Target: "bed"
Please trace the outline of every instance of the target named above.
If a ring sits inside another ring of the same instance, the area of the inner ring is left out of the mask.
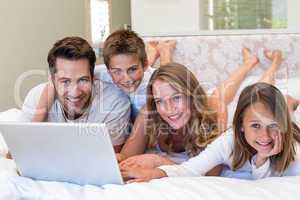
[[[98,187],[90,185],[82,186],[67,183],[36,181],[26,178],[17,176],[13,170],[15,168],[13,161],[1,158],[0,161],[1,170],[0,175],[0,199],[6,200],[23,199],[37,200],[44,199],[58,199],[67,200],[71,199],[88,200],[98,199],[99,200],[114,200],[118,199],[129,200],[154,200],[152,199],[160,200],[175,199],[181,200],[185,199],[194,200],[205,200],[226,199],[230,200],[241,199],[245,200],[250,199],[261,200],[288,200],[299,199],[300,195],[299,184],[300,186],[300,177],[292,177],[268,178],[256,181],[250,181],[217,177],[195,177],[173,178],[165,178],[158,180],[154,180],[147,183],[136,183],[124,185],[105,185],[102,187]]]
[[[61,199],[65,200],[72,199],[90,199],[113,200],[119,199],[126,200],[157,199],[155,200],[166,199],[173,200],[192,199],[206,200],[221,199],[228,199],[232,200],[236,199],[251,200],[256,199],[271,200],[291,200],[300,198],[300,177],[291,177],[269,178],[256,181],[250,181],[217,177],[195,177],[173,178],[165,178],[158,180],[154,180],[148,183],[138,183],[123,185],[105,185],[102,187],[98,187],[90,185],[80,186],[67,183],[37,181],[22,177],[17,176],[15,163],[11,160],[0,157],[0,200],[27,199]],[[300,34],[279,34],[275,35],[213,36],[206,36],[154,38],[153,37],[145,38],[145,40],[162,39],[177,39],[177,47],[174,60],[183,63],[194,72],[199,79],[204,88],[208,91],[225,78],[241,61],[240,49],[244,46],[249,47],[256,53],[261,56],[263,48],[279,48],[284,49],[284,56],[285,60],[281,68],[278,73],[276,86],[280,88],[283,93],[288,94],[300,99],[300,56]],[[262,66],[254,70],[243,84],[238,93],[247,85],[255,82],[265,69],[268,64],[266,60],[261,60]],[[18,109],[12,109],[0,114],[0,121],[18,121],[22,120],[21,114]],[[0,134],[0,155],[7,153],[7,148]],[[232,116],[237,98],[237,96],[229,108],[229,119]],[[294,113],[294,119],[300,123],[300,108]]]

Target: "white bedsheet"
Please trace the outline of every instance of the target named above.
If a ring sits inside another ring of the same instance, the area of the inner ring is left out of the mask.
[[[22,113],[21,110],[15,108],[2,112],[0,112],[0,122],[4,121],[8,122],[17,121],[23,121]],[[0,157],[6,155],[7,151],[8,153],[8,148],[0,131]]]
[[[0,167],[0,197],[1,200],[27,199],[33,200],[48,199],[55,200],[53,199],[69,200],[73,199],[88,200],[98,199],[99,200],[160,200],[212,200],[216,199],[241,200],[260,200],[295,200],[300,198],[300,177],[290,177],[268,178],[257,181],[250,181],[217,177],[204,177],[182,178],[166,178],[152,181],[148,183],[138,183],[123,185],[106,185],[102,187],[103,188],[90,185],[82,186],[66,183],[38,181],[34,181],[28,178],[20,177],[13,172],[14,166],[12,161],[5,159],[0,159]]]
[[[300,177],[291,177],[269,178],[256,181],[250,181],[217,177],[170,178],[166,178],[158,180],[154,180],[148,183],[138,183],[121,186],[117,185],[106,185],[101,188],[89,185],[85,186],[80,186],[67,183],[36,181],[26,178],[17,176],[15,169],[15,165],[13,161],[2,158],[0,157],[0,200],[8,200],[21,199],[32,200],[39,199],[54,200],[58,199],[67,200],[75,199],[86,200],[94,199],[101,200],[166,200],[199,200],[219,200],[223,199],[234,200],[236,199],[241,200],[293,200],[300,199]],[[299,78],[294,81],[289,82],[289,87],[278,87],[282,90],[287,89],[287,93],[295,97],[300,98],[300,91],[298,87]],[[11,110],[5,113],[0,113],[0,120],[17,121],[20,112],[16,110]],[[0,154],[8,150],[5,143],[1,146],[1,133],[0,135]],[[297,121],[300,122],[300,105],[295,117]],[[228,110],[233,112],[234,103]]]

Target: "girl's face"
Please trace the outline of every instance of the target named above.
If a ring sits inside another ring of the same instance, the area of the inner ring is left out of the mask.
[[[280,137],[280,129],[279,125],[275,120],[273,115],[270,109],[260,102],[257,102],[247,108],[244,114],[242,129],[245,135],[246,142],[259,153],[265,154],[270,152],[273,148],[275,143],[275,138],[277,134]]]
[[[160,80],[155,80],[152,87],[154,100],[156,105],[157,110],[163,120],[167,122],[171,127],[177,130],[178,129],[182,128],[187,123],[191,116],[190,106],[189,105],[187,96],[179,92],[172,87],[168,82]]]

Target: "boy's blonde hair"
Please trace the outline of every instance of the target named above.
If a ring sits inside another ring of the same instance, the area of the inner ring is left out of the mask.
[[[189,102],[191,112],[191,116],[187,124],[183,127],[184,137],[184,147],[189,156],[195,156],[219,135],[216,112],[212,110],[208,107],[207,97],[206,94],[200,85],[198,81],[191,71],[188,70],[185,66],[175,63],[170,63],[160,67],[154,72],[149,82],[147,90],[147,104],[146,102],[147,110],[147,133],[149,137],[149,146],[152,147],[158,144],[158,138],[164,138],[168,146],[169,153],[171,151],[173,144],[170,138],[172,135],[172,127],[161,118],[157,110],[153,95],[153,83],[157,80],[167,81],[173,88],[187,97]]]
[[[232,153],[233,159],[232,163],[234,171],[240,168],[256,154],[256,150],[249,145],[246,140],[242,128],[244,114],[247,108],[252,105],[258,102],[262,103],[270,109],[276,121],[279,125],[282,138],[283,147],[282,152],[276,155],[270,157],[271,163],[273,170],[278,172],[282,172],[287,169],[289,165],[295,158],[296,153],[295,148],[296,142],[300,142],[300,131],[297,125],[292,122],[290,116],[289,110],[284,98],[280,91],[275,87],[269,84],[265,83],[257,83],[252,85],[245,88],[242,92],[239,98],[236,110],[234,116],[233,120],[234,140],[234,148]]]

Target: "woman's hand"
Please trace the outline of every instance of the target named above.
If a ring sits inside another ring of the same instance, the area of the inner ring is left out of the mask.
[[[274,141],[274,145],[270,152],[266,152],[268,153],[262,152],[258,152],[257,155],[256,159],[255,164],[257,168],[261,166],[266,162],[268,158],[274,155],[275,155],[279,154],[282,150],[282,138],[281,133],[276,133],[278,134],[271,134],[271,138],[272,137]]]
[[[144,155],[139,155],[131,157],[125,160],[120,163],[120,167],[121,169],[124,167],[132,167],[149,168],[155,168],[162,165],[166,165],[175,164],[175,163],[161,156],[154,154],[142,154]]]
[[[131,179],[126,182],[127,183],[142,182],[146,182],[151,180],[160,178],[165,177],[167,176],[163,170],[157,168],[147,169],[139,167],[123,167],[121,170],[122,177],[126,179]]]

